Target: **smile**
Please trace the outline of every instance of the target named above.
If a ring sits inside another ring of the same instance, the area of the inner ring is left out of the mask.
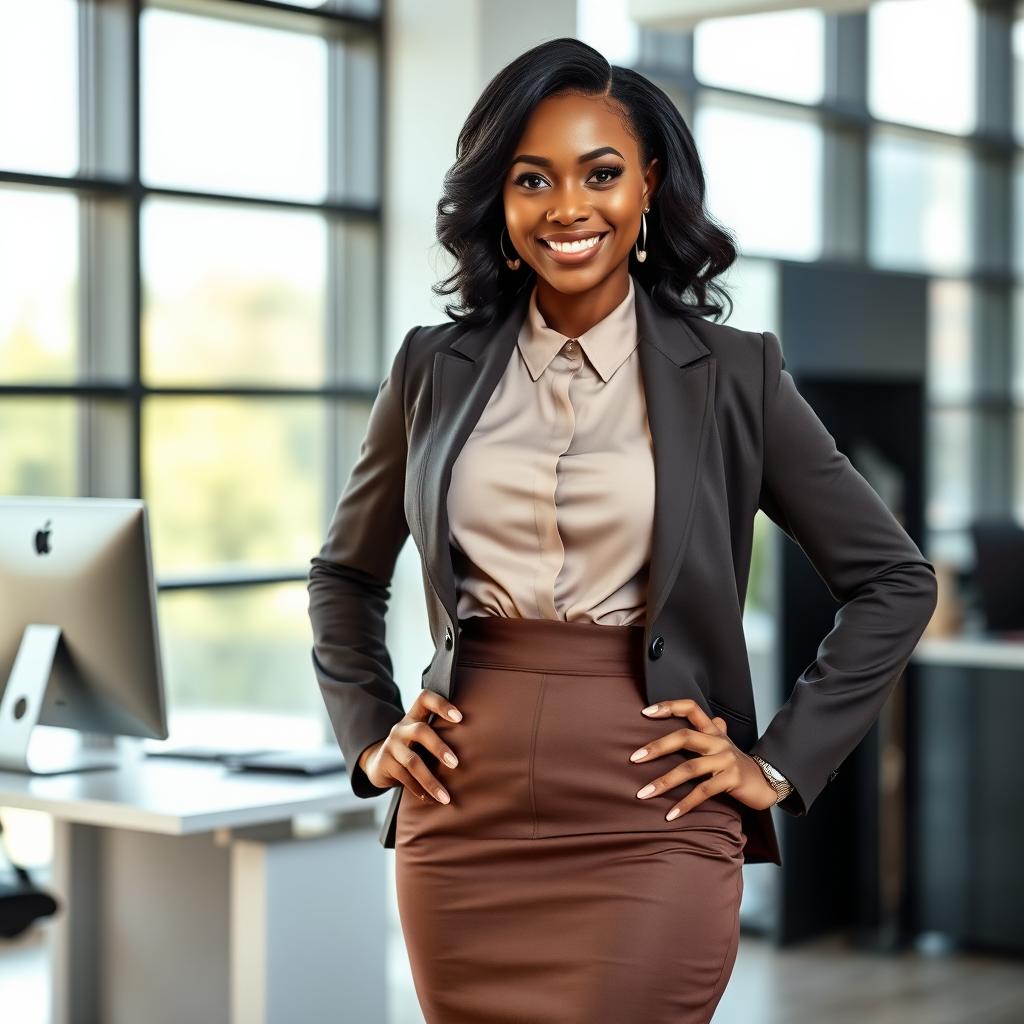
[[[589,260],[602,246],[608,231],[583,240],[569,243],[553,242],[541,239],[544,247],[549,256],[557,262],[565,264],[577,264]]]

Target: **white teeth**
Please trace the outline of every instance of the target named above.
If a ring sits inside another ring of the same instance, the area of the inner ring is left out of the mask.
[[[546,240],[546,244],[557,251],[565,253],[571,253],[578,252],[594,247],[602,236],[599,234],[583,240],[569,243],[555,242]]]

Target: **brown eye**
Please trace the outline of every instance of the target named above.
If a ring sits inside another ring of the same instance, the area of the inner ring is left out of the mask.
[[[526,180],[533,178],[543,180],[537,173],[526,173],[515,179],[515,184],[519,185],[523,185]],[[528,189],[532,191],[537,189]]]
[[[621,175],[624,169],[620,167],[602,167],[595,170],[594,174],[608,174],[610,177],[601,182],[601,184],[605,184]]]

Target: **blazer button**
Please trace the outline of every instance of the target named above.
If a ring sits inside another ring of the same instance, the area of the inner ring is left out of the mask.
[[[451,650],[454,642],[452,632],[450,627],[446,627],[445,636],[445,646],[447,650]]]
[[[659,635],[652,639],[649,648],[649,653],[652,660],[656,660],[661,657],[664,651],[665,642],[663,636]]]

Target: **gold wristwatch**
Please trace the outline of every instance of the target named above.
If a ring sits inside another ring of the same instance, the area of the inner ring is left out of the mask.
[[[757,755],[751,755],[758,764],[769,783],[777,793],[777,803],[786,798],[793,790],[792,784],[769,763]]]

